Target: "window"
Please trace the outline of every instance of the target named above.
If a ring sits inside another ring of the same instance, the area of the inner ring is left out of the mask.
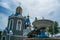
[[[22,22],[21,20],[17,20],[17,24],[16,28],[17,26],[16,30],[21,30]]]
[[[2,40],[6,40],[6,36],[4,36],[3,35]]]
[[[13,29],[13,25],[14,21],[12,18],[9,23],[9,29],[12,30]]]

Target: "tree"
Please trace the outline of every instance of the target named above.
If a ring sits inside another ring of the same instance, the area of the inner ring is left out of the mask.
[[[29,32],[27,36],[29,37],[27,38],[31,38],[36,37],[36,34],[37,36],[40,32],[40,29],[35,30],[37,29],[32,30],[31,32]]]
[[[50,26],[48,31],[51,35],[52,37],[55,33],[56,34],[59,32],[58,27],[58,22],[55,21],[53,24],[53,25]]]
[[[2,31],[0,31],[0,38],[1,40],[1,35]]]

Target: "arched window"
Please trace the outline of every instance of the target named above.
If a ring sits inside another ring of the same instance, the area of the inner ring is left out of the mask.
[[[13,25],[14,21],[12,18],[9,22],[9,29],[12,30],[13,29]]]
[[[3,35],[2,40],[6,40],[6,36],[4,36]]]
[[[17,23],[16,30],[21,30],[22,22],[21,20],[17,20]]]

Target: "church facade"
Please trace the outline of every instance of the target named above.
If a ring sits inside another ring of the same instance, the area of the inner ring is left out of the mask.
[[[23,17],[22,13],[22,9],[19,5],[16,9],[16,13],[11,15],[12,16],[9,16],[8,20],[8,24],[6,29],[2,32],[2,36],[1,40],[23,40],[23,38],[26,38],[28,33],[31,31],[31,24],[29,18],[29,14],[27,17]],[[27,33],[27,31],[28,31],[28,32]]]
[[[25,17],[22,15],[22,11],[23,9],[19,6],[16,8],[16,11],[15,14],[13,14],[8,17],[8,24],[5,30],[2,32],[2,37],[1,40],[23,40],[24,38],[28,38],[28,33],[30,33],[32,30],[31,29],[32,27],[31,27],[31,22],[30,22],[29,15],[28,15]],[[35,20],[33,22],[32,25],[33,25],[35,31],[36,29],[39,30],[40,33],[40,29],[42,29],[42,28],[46,28],[50,26],[53,25],[53,21],[50,20],[44,19],[44,16],[43,19],[40,20],[37,20],[37,18],[35,18]],[[44,32],[44,35],[45,35],[45,32]],[[42,33],[41,33],[42,34]],[[42,36],[42,35],[41,36]]]

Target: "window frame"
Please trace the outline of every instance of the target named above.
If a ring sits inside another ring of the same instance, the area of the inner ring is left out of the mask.
[[[9,24],[9,29],[11,30],[13,29],[14,20],[12,19],[10,19]],[[12,22],[12,28],[10,29],[11,25],[11,20]]]
[[[6,36],[4,35],[3,35],[1,40],[3,40],[3,37],[5,37],[5,40],[6,40]]]
[[[17,21],[16,30],[21,30],[22,24],[22,20],[18,20]],[[18,25],[18,22],[20,21],[21,22],[19,27]]]

